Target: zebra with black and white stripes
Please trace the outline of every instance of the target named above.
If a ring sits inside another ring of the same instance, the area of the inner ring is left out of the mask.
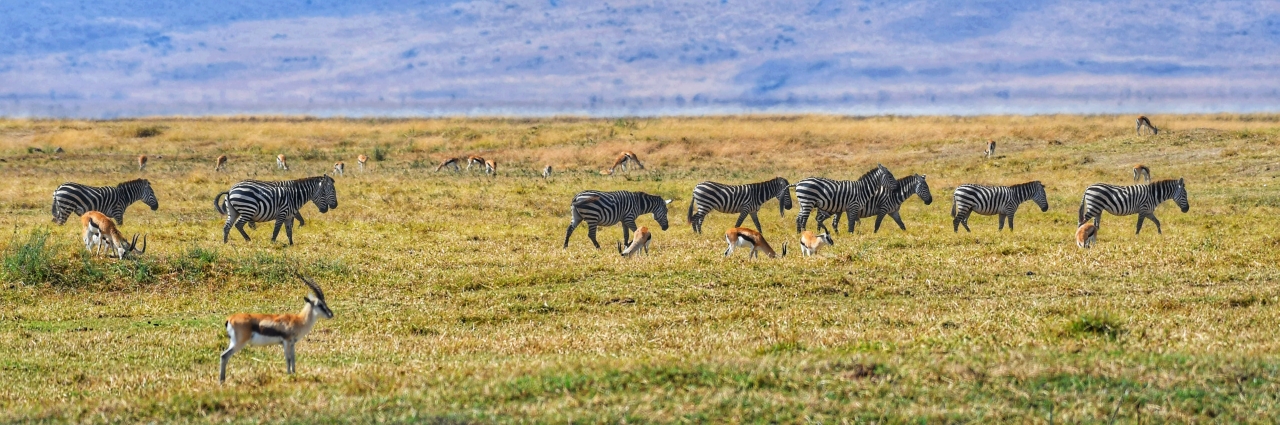
[[[1010,186],[990,186],[971,184],[963,184],[957,187],[953,196],[953,208],[951,212],[953,219],[953,231],[957,232],[962,224],[968,233],[970,229],[967,223],[971,213],[977,213],[981,215],[999,215],[999,230],[1003,230],[1004,225],[1007,218],[1011,232],[1013,231],[1014,216],[1021,204],[1029,200],[1034,201],[1040,208],[1042,212],[1047,211],[1049,207],[1044,186],[1039,180]]]
[[[763,233],[757,214],[762,205],[775,197],[779,202],[780,216],[785,217],[785,211],[793,207],[788,181],[780,176],[770,181],[740,185],[729,185],[708,181],[700,183],[695,186],[686,218],[695,232],[701,233],[704,218],[713,210],[728,213],[738,213],[739,217],[734,227],[740,227],[749,214],[759,232]]]
[[[914,174],[897,180],[896,190],[888,190],[879,192],[873,195],[870,202],[863,206],[859,213],[859,218],[865,218],[876,217],[873,233],[877,233],[885,215],[891,217],[902,230],[906,230],[905,225],[900,216],[899,212],[902,204],[913,195],[919,196],[925,205],[931,205],[932,197],[925,175]],[[832,232],[838,232],[838,223],[843,212],[835,212],[832,224]],[[819,210],[816,218],[821,228],[823,223],[829,214]],[[850,228],[850,233],[855,229]]]
[[[158,201],[148,180],[138,179],[121,183],[116,186],[95,187],[71,182],[64,183],[55,190],[51,209],[54,224],[64,224],[72,212],[78,216],[90,211],[98,211],[113,219],[118,224],[123,224],[124,211],[133,203],[141,201],[154,211],[158,209]]]
[[[667,205],[672,201],[641,192],[618,191],[606,192],[589,190],[578,193],[571,204],[571,220],[565,236],[564,247],[567,248],[570,236],[578,225],[585,221],[588,226],[588,236],[597,249],[601,249],[596,237],[598,227],[614,225],[621,222],[623,226],[624,245],[630,245],[630,232],[638,229],[635,220],[642,215],[651,213],[664,232],[668,228]]]
[[[797,233],[805,229],[809,216],[814,210],[831,214],[842,212],[848,213],[849,227],[851,233],[859,215],[858,212],[871,202],[873,196],[883,191],[897,191],[897,183],[890,171],[882,165],[868,172],[857,180],[839,180],[811,177],[796,183],[796,197],[800,207],[797,217]],[[823,231],[828,230],[820,220],[817,227]]]
[[[227,218],[224,228],[224,244],[228,241],[229,233],[233,224],[247,242],[251,240],[243,228],[246,223],[275,221],[272,238],[275,242],[283,224],[291,246],[293,244],[292,237],[293,221],[296,217],[302,223],[298,210],[308,202],[313,202],[322,214],[338,206],[334,178],[325,175],[288,181],[267,181],[247,180],[239,182],[228,191],[218,194],[214,201],[215,207],[220,214],[225,214]],[[225,195],[225,202],[220,201]]]
[[[1100,218],[1103,211],[1119,216],[1138,214],[1137,228],[1135,233],[1140,233],[1144,219],[1149,219],[1156,224],[1158,233],[1162,233],[1161,224],[1154,214],[1156,207],[1162,202],[1172,199],[1180,208],[1183,214],[1190,210],[1184,180],[1164,180],[1149,184],[1130,186],[1119,186],[1107,184],[1093,184],[1085,190],[1078,214],[1078,226],[1091,219],[1096,227],[1100,227]]]

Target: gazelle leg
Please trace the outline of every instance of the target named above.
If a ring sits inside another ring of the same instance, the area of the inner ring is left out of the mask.
[[[284,353],[286,358],[287,366],[287,373],[292,375],[295,371],[295,366],[296,362],[295,349],[296,343],[287,341],[283,342],[284,348]]]

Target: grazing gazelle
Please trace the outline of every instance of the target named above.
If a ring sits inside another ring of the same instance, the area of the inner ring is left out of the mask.
[[[226,155],[221,155],[216,158],[215,163],[215,172],[225,171],[226,163],[228,159]]]
[[[771,258],[776,258],[780,256],[775,252],[764,238],[758,231],[749,228],[739,227],[728,229],[725,233],[725,237],[728,247],[724,255],[730,256],[736,247],[745,247],[749,246],[752,248],[749,257],[753,258],[757,256],[757,251],[762,251]],[[782,251],[781,257],[785,257],[787,250],[787,245],[785,242]]]
[[[277,157],[277,168],[287,171],[289,170],[286,160],[285,154],[279,154]]]
[[[811,256],[816,254],[818,249],[823,245],[833,246],[834,242],[828,233],[814,234],[812,231],[806,230],[800,236],[801,247],[803,256]]]
[[[99,211],[87,211],[81,218],[84,229],[84,237],[87,249],[93,235],[97,236],[96,243],[100,245],[104,244],[115,252],[116,258],[123,259],[130,253],[135,251],[139,254],[145,253],[147,244],[145,235],[141,249],[136,249],[138,236],[136,233],[131,241],[125,238],[118,229],[114,222]]]
[[[361,154],[357,157],[357,158],[359,169],[359,171],[364,172],[365,170],[365,165],[368,159],[367,155]]]
[[[460,172],[461,170],[459,163],[462,159],[455,157],[447,159],[438,165],[435,171],[438,172],[442,169],[446,167],[452,167],[455,172]]]
[[[486,160],[482,157],[475,155],[471,155],[467,157],[467,166],[466,168],[469,172],[472,168],[472,166],[476,166],[477,168],[485,166]]]
[[[629,257],[642,249],[647,256],[648,252],[648,248],[651,240],[651,234],[647,227],[642,226],[638,228],[634,234],[635,239],[633,239],[630,245],[624,250],[623,249],[621,240],[617,244],[617,248],[622,257]]]
[[[1145,178],[1147,183],[1151,183],[1150,168],[1142,164],[1136,164],[1133,169],[1134,179],[1134,183],[1138,183],[1141,178]]]
[[[1149,130],[1153,136],[1154,135],[1158,134],[1158,129],[1152,125],[1151,121],[1145,116],[1140,116],[1136,121],[1136,130],[1139,135],[1143,135],[1143,129],[1145,128]]]
[[[496,162],[492,160],[485,160],[484,162],[485,170],[486,175],[492,175],[496,174]]]
[[[230,358],[247,345],[283,345],[287,366],[287,373],[292,374],[295,370],[295,347],[313,328],[318,318],[332,319],[334,315],[327,305],[324,294],[318,285],[300,274],[295,275],[310,288],[314,295],[304,297],[305,307],[297,314],[262,314],[240,313],[232,315],[226,320],[225,325],[231,344],[220,356],[220,383],[225,381],[227,364]]]
[[[989,140],[987,148],[985,152],[985,157],[990,158],[995,155],[996,143],[994,140]]]
[[[341,176],[344,175],[345,165],[343,162],[336,162],[334,165],[334,169],[333,169],[336,175],[337,174]]]
[[[628,171],[628,163],[633,162],[641,169],[645,169],[644,165],[632,151],[622,151],[615,160],[612,166],[608,169],[608,173],[601,173],[607,175],[612,175],[617,167],[621,166],[623,171]]]
[[[1086,222],[1079,227],[1076,233],[1076,241],[1078,246],[1082,248],[1090,248],[1096,241],[1097,226],[1091,222]]]
[[[138,157],[137,160],[139,171],[144,171],[148,161],[148,156],[144,154]]]
[[[542,172],[542,178],[547,179],[551,176],[552,172],[552,166],[550,165],[546,165]]]

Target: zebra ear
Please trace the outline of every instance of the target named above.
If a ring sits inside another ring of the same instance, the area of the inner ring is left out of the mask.
[[[669,199],[665,199],[667,200],[664,200],[665,205],[666,204],[670,204],[673,200]]]

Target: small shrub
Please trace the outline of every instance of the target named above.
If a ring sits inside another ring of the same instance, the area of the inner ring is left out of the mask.
[[[373,154],[373,160],[380,162],[386,159],[387,150],[381,147],[375,147]]]
[[[37,284],[51,281],[55,276],[53,264],[55,250],[49,241],[49,232],[44,229],[36,229],[28,233],[25,240],[18,240],[16,234],[4,254],[4,272],[6,280],[25,284]]]
[[[1082,315],[1070,322],[1067,329],[1068,333],[1079,335],[1100,335],[1113,339],[1124,332],[1123,326],[1118,319],[1108,313],[1101,312],[1099,313],[1091,313]]]
[[[163,130],[163,128],[159,126],[145,126],[143,127],[139,127],[134,130],[133,136],[137,138],[148,138],[157,136],[161,134]]]

